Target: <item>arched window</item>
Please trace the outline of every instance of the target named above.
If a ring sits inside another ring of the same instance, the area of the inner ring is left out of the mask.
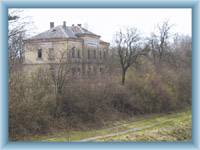
[[[38,49],[38,58],[41,59],[42,59],[42,49]]]

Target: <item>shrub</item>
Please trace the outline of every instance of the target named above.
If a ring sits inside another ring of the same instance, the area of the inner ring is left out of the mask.
[[[9,89],[9,126],[10,138],[17,138],[17,136],[21,136],[29,134],[39,133],[43,133],[47,132],[50,126],[50,123],[52,119],[50,112],[53,108],[53,101],[55,100],[51,94],[48,94],[53,92],[44,87],[48,85],[47,84],[44,78],[40,78],[37,73],[36,76],[28,77],[25,75],[21,73],[10,74]]]

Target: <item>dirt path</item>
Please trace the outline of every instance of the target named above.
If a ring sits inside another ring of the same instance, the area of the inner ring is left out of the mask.
[[[115,133],[108,134],[99,136],[91,137],[92,138],[87,138],[77,141],[80,142],[86,142],[95,140],[104,138],[108,138],[114,136],[122,135],[130,132],[138,131],[149,128],[159,125],[161,123],[155,123],[155,124],[142,127],[138,128],[134,128],[123,131],[122,131]]]

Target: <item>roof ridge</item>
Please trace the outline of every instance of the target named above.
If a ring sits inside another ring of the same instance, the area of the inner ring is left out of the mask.
[[[63,28],[63,26],[60,26],[61,30],[66,37],[69,37],[66,33]],[[66,26],[66,28],[67,28],[67,27]]]
[[[36,35],[29,38],[27,39],[42,39],[59,38],[78,38],[77,35],[84,35],[85,33],[85,35],[89,34],[87,35],[92,35],[100,37],[102,37],[82,27],[78,26],[66,26],[66,28],[62,25],[58,25],[50,29],[40,33]]]

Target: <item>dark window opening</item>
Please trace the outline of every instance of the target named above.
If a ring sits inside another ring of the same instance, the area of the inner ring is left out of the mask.
[[[72,50],[72,58],[75,58],[75,47],[73,47]]]
[[[104,55],[103,56],[105,60],[106,57],[106,52],[104,50]]]
[[[76,68],[72,68],[72,75],[75,75],[76,73]]]
[[[103,69],[102,68],[101,66],[99,70],[100,72],[101,73]]]
[[[84,76],[85,72],[85,68],[86,67],[82,66],[82,73]]]
[[[88,66],[87,73],[88,75],[91,74],[91,68],[92,67]]]
[[[77,71],[79,76],[81,74],[81,70],[78,66]]]
[[[97,72],[97,69],[94,65],[93,71],[94,69],[94,74],[98,73]]]
[[[78,58],[80,58],[80,50],[78,50],[77,54],[78,52]]]
[[[42,49],[38,49],[38,58],[41,59],[42,57]]]
[[[94,50],[94,58],[96,58],[96,50]]]
[[[102,59],[102,54],[100,50],[100,59]]]
[[[88,59],[90,59],[90,50],[88,50]]]

